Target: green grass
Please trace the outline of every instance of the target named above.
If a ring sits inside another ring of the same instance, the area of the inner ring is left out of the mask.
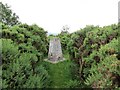
[[[46,69],[47,69],[48,73],[50,76],[51,81],[50,88],[63,88],[67,87],[67,82],[68,84],[70,80],[71,81],[73,78],[73,76],[71,72],[72,66],[74,66],[74,63],[70,60],[64,60],[66,61],[59,62],[55,64],[49,62],[45,62],[44,60],[43,64]],[[67,54],[65,57],[66,58],[68,58]]]

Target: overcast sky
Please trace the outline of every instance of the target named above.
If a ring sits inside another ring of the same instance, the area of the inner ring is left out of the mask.
[[[81,28],[85,27],[87,25],[96,25],[103,26],[113,24],[118,22],[118,1],[120,0],[2,0],[3,3],[6,3],[11,6],[11,9],[19,16],[20,20],[22,23],[26,23],[30,25],[32,24],[36,24],[43,28],[50,33],[59,33],[64,25],[68,25],[70,28],[69,32],[73,32],[80,29]]]

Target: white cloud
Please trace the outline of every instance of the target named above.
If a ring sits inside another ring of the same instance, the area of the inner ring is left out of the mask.
[[[62,26],[67,24],[70,28],[70,32],[72,32],[84,27],[90,24],[104,26],[104,25],[108,25],[119,22],[118,21],[118,1],[120,0],[13,0],[4,0],[1,2],[7,3],[11,6],[12,10],[20,17],[20,21],[21,21],[24,23],[31,24],[35,23],[49,32],[53,33],[57,33],[61,31]]]

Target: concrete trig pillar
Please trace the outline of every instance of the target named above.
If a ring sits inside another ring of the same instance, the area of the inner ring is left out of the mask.
[[[63,58],[61,46],[60,39],[56,37],[50,39],[49,47],[48,60],[52,61],[53,62],[59,61],[64,59]]]

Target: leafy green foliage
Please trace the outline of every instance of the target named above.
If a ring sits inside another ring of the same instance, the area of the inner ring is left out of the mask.
[[[2,32],[2,37],[7,39],[11,39],[19,45],[20,45],[19,50],[20,48],[21,52],[33,52],[37,50],[39,53],[40,51],[42,55],[43,52],[43,54],[47,54],[48,45],[46,32],[41,28],[40,28],[36,25],[29,26],[26,24],[21,24],[19,25],[18,25],[11,27],[7,29],[3,29]]]
[[[68,80],[70,81],[66,83],[66,87],[69,88],[75,88],[79,86],[80,82],[76,80]]]
[[[6,4],[4,5],[1,1],[0,4],[0,9],[1,7],[0,12],[3,12],[1,13],[0,14],[1,17],[0,22],[1,22],[7,25],[11,26],[21,23],[18,21],[19,17],[14,13],[13,13],[9,6]]]
[[[47,46],[48,43],[46,38],[46,32],[41,28],[40,28],[36,25],[29,26],[25,24],[21,25],[18,25],[3,29],[2,32],[2,37],[0,40],[2,40],[2,61],[2,74],[3,88],[28,88],[26,87],[35,88],[40,88],[47,87],[49,84],[49,76],[47,72],[44,67],[40,64],[43,60],[47,54]],[[27,26],[26,28],[24,27]],[[35,37],[36,35],[36,39]],[[44,45],[45,43],[46,45]]]
[[[67,31],[62,31],[61,33],[56,36],[59,37],[61,42],[62,49],[63,53],[66,53],[68,48],[67,47],[67,43],[69,42],[70,38],[69,39],[70,35]]]
[[[90,85],[94,88],[117,88],[118,86],[118,82],[119,84],[118,78],[120,74],[120,65],[119,67],[120,61],[119,62],[115,56],[110,56],[108,57],[107,57],[97,65],[93,65],[90,70],[90,75],[87,77],[86,82],[87,85]]]
[[[120,62],[118,60],[116,56],[115,51],[117,52],[119,50],[116,48],[118,45],[118,41],[115,39],[113,39],[110,43],[105,45],[106,46],[101,46],[101,47],[98,52],[97,50],[96,53],[93,52],[88,59],[86,58],[85,60],[89,60],[87,59],[92,60],[90,61],[85,61],[86,63],[86,65],[91,63],[91,67],[92,65],[91,69],[85,74],[89,74],[89,77],[88,78],[90,82],[89,81],[89,85],[92,85],[92,87],[102,88],[104,87],[108,88],[107,87],[115,88],[115,86],[119,85],[118,82],[120,82],[116,80],[118,79],[120,73],[119,72],[120,68],[119,66]],[[95,84],[95,80],[96,82],[101,81],[101,85],[100,83],[96,83],[96,86]],[[102,78],[104,80],[99,80]],[[99,58],[99,61],[96,59]],[[97,56],[97,58],[93,58],[95,57]],[[114,78],[114,79],[111,78],[115,77]],[[98,63],[97,65],[95,64]],[[105,84],[107,85],[102,85]],[[109,75],[110,73],[110,77]],[[87,83],[88,85],[88,82]],[[117,83],[114,83],[115,82]]]
[[[119,70],[120,72],[119,63],[120,63],[119,60],[118,55],[119,57],[119,49],[118,51],[119,44],[118,42],[119,38],[118,25],[112,24],[114,25],[108,26],[106,26],[102,28],[98,26],[94,27],[95,26],[87,26],[84,28],[76,32],[71,34],[71,39],[67,45],[68,49],[68,51],[70,54],[71,59],[76,61],[76,62],[79,66],[79,76],[82,81],[83,84],[89,86],[93,88],[106,88],[104,87],[116,88],[120,86],[119,79],[120,79]],[[116,64],[114,68],[111,66],[114,65],[115,62]],[[99,69],[103,70],[104,71],[99,71]],[[106,70],[108,70],[109,68],[110,72]],[[111,74],[111,76],[108,75]],[[111,78],[115,77],[114,78],[114,79]],[[104,62],[104,66],[103,64]],[[118,82],[117,80],[118,78]]]
[[[0,39],[0,46],[3,48],[0,48],[0,57],[2,57],[2,65],[0,60],[0,81],[3,81],[2,82],[2,87],[0,82],[0,87],[7,88],[44,88],[49,87],[60,88],[64,87],[65,88],[74,88],[78,87],[82,88],[86,87],[93,88],[108,88],[113,89],[120,88],[120,44],[119,46],[120,34],[119,30],[120,28],[120,23],[116,25],[116,24],[111,25],[102,27],[90,25],[73,33],[70,34],[67,30],[70,28],[66,27],[63,27],[63,29],[61,33],[56,36],[59,37],[61,41],[63,53],[68,56],[64,58],[71,59],[54,65],[43,61],[44,58],[46,58],[48,51],[48,43],[50,39],[51,38],[55,35],[51,35],[47,37],[47,32],[42,28],[34,24],[34,25],[21,24],[18,20],[19,17],[14,13],[12,11],[8,5],[5,5],[0,2],[0,7],[2,7],[2,12],[1,14],[2,18],[0,22],[0,36],[2,36]]]

